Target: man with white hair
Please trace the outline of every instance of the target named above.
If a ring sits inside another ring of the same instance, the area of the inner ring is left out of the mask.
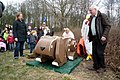
[[[111,27],[109,18],[105,15],[107,14],[102,13],[99,11],[97,6],[94,5],[90,7],[89,10],[89,11],[91,15],[90,20],[90,24],[88,36],[89,36],[89,41],[90,41],[94,42],[92,44],[93,47],[92,48],[93,52],[92,50],[93,63],[94,61],[93,65],[93,69],[92,67],[90,70],[94,70],[99,73],[102,72],[106,71],[106,68],[104,56],[104,52],[107,42],[109,32]]]

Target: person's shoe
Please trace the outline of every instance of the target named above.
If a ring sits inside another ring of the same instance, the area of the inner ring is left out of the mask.
[[[88,70],[95,71],[99,69],[100,68],[97,69],[93,67],[88,67]]]
[[[19,57],[14,57],[14,59],[19,59]]]
[[[106,72],[106,68],[101,68],[102,73],[103,72]]]
[[[95,71],[98,73],[102,73],[106,72],[106,68],[101,68]]]
[[[24,57],[24,55],[23,55],[19,57]]]

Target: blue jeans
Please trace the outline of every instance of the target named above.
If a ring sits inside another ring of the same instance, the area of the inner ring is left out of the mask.
[[[12,51],[14,50],[14,43],[9,43],[9,50]]]
[[[28,49],[30,49],[30,43],[28,43]]]
[[[27,38],[28,49],[30,49],[30,40],[31,39]]]
[[[19,57],[19,53],[20,51],[20,56],[23,56],[23,53],[24,41],[20,41],[22,42],[16,42],[15,50],[14,53],[14,57]]]
[[[30,52],[31,54],[34,49],[36,45],[37,44],[30,43]]]

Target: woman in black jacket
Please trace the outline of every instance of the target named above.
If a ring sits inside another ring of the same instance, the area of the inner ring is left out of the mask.
[[[15,59],[18,59],[19,55],[18,53],[20,52],[20,56],[23,57],[23,50],[24,42],[26,41],[27,37],[27,30],[25,22],[24,22],[22,13],[18,13],[16,16],[16,19],[14,23],[13,24],[13,33],[16,43],[15,52],[14,50],[14,55]]]

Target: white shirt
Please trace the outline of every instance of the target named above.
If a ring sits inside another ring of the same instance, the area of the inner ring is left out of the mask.
[[[96,34],[95,21],[96,17],[93,17],[92,21],[91,22],[91,27],[92,35],[96,35]]]

